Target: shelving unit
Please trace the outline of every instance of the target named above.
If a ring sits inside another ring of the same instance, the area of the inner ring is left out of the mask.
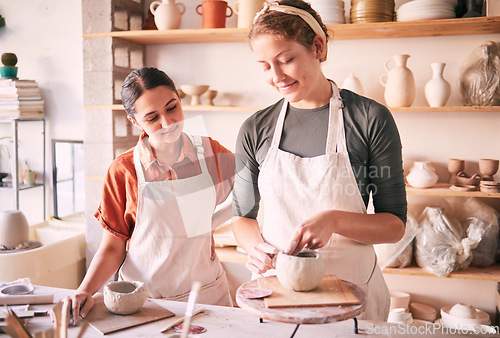
[[[390,22],[355,24],[327,25],[333,31],[333,40],[359,39],[397,38],[418,37],[462,35],[500,33],[500,17],[479,17],[477,18],[443,19],[439,20],[424,20],[408,22]],[[232,28],[223,28],[221,29],[183,29],[160,31],[156,30],[134,31],[119,31],[83,34],[83,38],[109,37],[118,38],[146,45],[163,44],[236,42],[246,42],[248,29]]]
[[[13,144],[13,153],[11,159],[13,172],[11,174],[12,178],[12,182],[7,182],[7,186],[0,189],[13,189],[15,208],[19,210],[20,191],[41,187],[43,188],[43,217],[46,218],[46,185],[45,181],[46,173],[45,169],[46,165],[45,138],[46,125],[44,117],[35,117],[33,118],[0,118],[0,123],[6,123],[11,124],[11,129]],[[42,149],[41,153],[43,157],[42,161],[43,165],[41,183],[37,183],[28,186],[23,184],[19,176],[20,167],[19,166],[19,124],[26,122],[38,122],[42,124],[41,129],[42,141],[41,143]]]
[[[223,111],[246,112],[251,111],[255,111],[265,108],[263,107],[255,107],[233,106],[224,106],[194,105],[196,106],[190,105],[183,105],[183,111],[206,111],[210,112],[215,111],[221,112]],[[124,109],[123,105],[117,104],[112,105],[92,105],[84,106],[84,109],[88,110],[97,109],[125,110]]]
[[[494,198],[500,198],[500,193],[490,193],[478,191],[455,191],[450,188],[450,184],[444,183],[439,183],[434,186],[435,187],[422,189],[423,188],[415,188],[407,186],[406,191],[408,195],[423,195],[432,196],[455,197],[471,197]]]

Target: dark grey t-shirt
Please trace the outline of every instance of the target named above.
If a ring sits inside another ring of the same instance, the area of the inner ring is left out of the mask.
[[[366,206],[368,204],[370,191],[373,195],[374,208],[376,213],[386,212],[394,214],[406,224],[407,204],[402,162],[401,145],[399,134],[392,116],[388,109],[379,103],[343,89],[340,94],[344,104],[343,114],[348,153],[353,171],[357,181],[359,189]],[[270,146],[277,121],[283,103],[281,99],[275,104],[255,113],[244,122],[239,133],[236,146],[236,174],[233,195],[233,215],[256,219],[259,207],[260,197],[257,184],[260,166],[263,162]],[[326,141],[328,129],[328,114],[329,105],[314,109],[298,109],[289,105],[280,142],[280,149],[302,157],[312,157],[325,154]]]

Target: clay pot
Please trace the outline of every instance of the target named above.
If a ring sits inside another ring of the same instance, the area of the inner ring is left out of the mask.
[[[410,107],[414,101],[415,95],[415,81],[412,72],[406,65],[409,55],[395,55],[385,63],[385,68],[387,72],[380,77],[380,83],[385,87],[384,96],[386,104],[390,107]],[[395,65],[389,68],[391,62]]]
[[[413,187],[418,188],[428,188],[433,186],[437,183],[438,179],[438,175],[435,173],[434,169],[429,161],[415,161],[413,166],[406,178],[408,183]]]
[[[200,15],[202,15],[202,28],[225,28],[226,22],[226,18],[232,16],[233,12],[231,8],[226,1],[216,0],[206,0],[196,7],[196,12]],[[227,13],[229,9],[229,15]]]
[[[431,80],[428,81],[425,86],[425,96],[428,103],[432,107],[443,107],[446,103],[450,96],[451,92],[451,87],[449,83],[443,78],[443,73],[446,63],[431,63],[431,66],[433,74]]]
[[[459,172],[456,176],[456,184],[462,186],[475,186],[477,187],[480,183],[481,177],[479,174],[475,174],[471,176],[468,176],[467,174],[463,172]]]
[[[215,90],[208,90],[202,95],[205,100],[206,98],[206,105],[214,106],[214,102],[213,101],[216,96],[217,96],[218,92]]]
[[[479,162],[479,170],[482,176],[482,180],[487,181],[492,181],[494,176],[497,172],[499,168],[499,160],[491,159],[480,159]]]
[[[238,15],[237,26],[239,28],[250,28],[253,22],[255,15],[263,8],[265,1],[263,0],[238,0],[234,5],[234,12]]]
[[[109,311],[115,314],[124,315],[132,314],[138,311],[143,305],[146,299],[146,290],[143,282],[137,281],[114,281],[105,285],[104,290],[104,302]]]
[[[15,249],[19,245],[25,243],[29,243],[29,226],[26,218],[22,211],[16,210],[9,210],[5,211],[0,211],[0,246],[4,246],[6,249],[10,250]]]
[[[449,182],[451,184],[456,184],[456,176],[459,172],[464,171],[465,165],[465,160],[461,159],[449,159],[448,162],[448,171],[450,175]]]
[[[300,252],[298,255],[294,256],[285,254],[281,252],[278,255],[276,262],[277,278],[284,287],[296,291],[309,291],[317,287],[321,282],[325,268],[324,263],[322,259],[317,252],[309,250]]]
[[[364,90],[362,85],[359,79],[352,73],[350,73],[349,77],[346,78],[342,84],[341,88],[349,90],[359,95],[364,95]]]
[[[156,0],[150,4],[150,12],[154,15],[154,19],[156,26],[158,30],[179,29],[181,22],[181,16],[185,11],[185,5],[182,3],[175,3],[175,0],[164,0],[160,1]]]

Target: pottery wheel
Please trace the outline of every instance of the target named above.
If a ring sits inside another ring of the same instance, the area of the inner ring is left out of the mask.
[[[319,306],[295,307],[267,308],[263,299],[249,299],[242,296],[241,292],[246,289],[259,288],[257,280],[252,280],[241,285],[236,292],[236,301],[239,307],[247,312],[260,318],[279,322],[299,324],[318,324],[341,321],[353,318],[363,312],[366,307],[367,297],[366,293],[354,284],[343,280],[346,285],[361,302],[357,305],[335,305]]]

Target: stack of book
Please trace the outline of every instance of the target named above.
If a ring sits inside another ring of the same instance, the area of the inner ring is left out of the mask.
[[[39,117],[44,117],[44,102],[41,97],[39,87],[35,80],[4,79],[0,79],[0,117],[22,117],[26,118]]]

